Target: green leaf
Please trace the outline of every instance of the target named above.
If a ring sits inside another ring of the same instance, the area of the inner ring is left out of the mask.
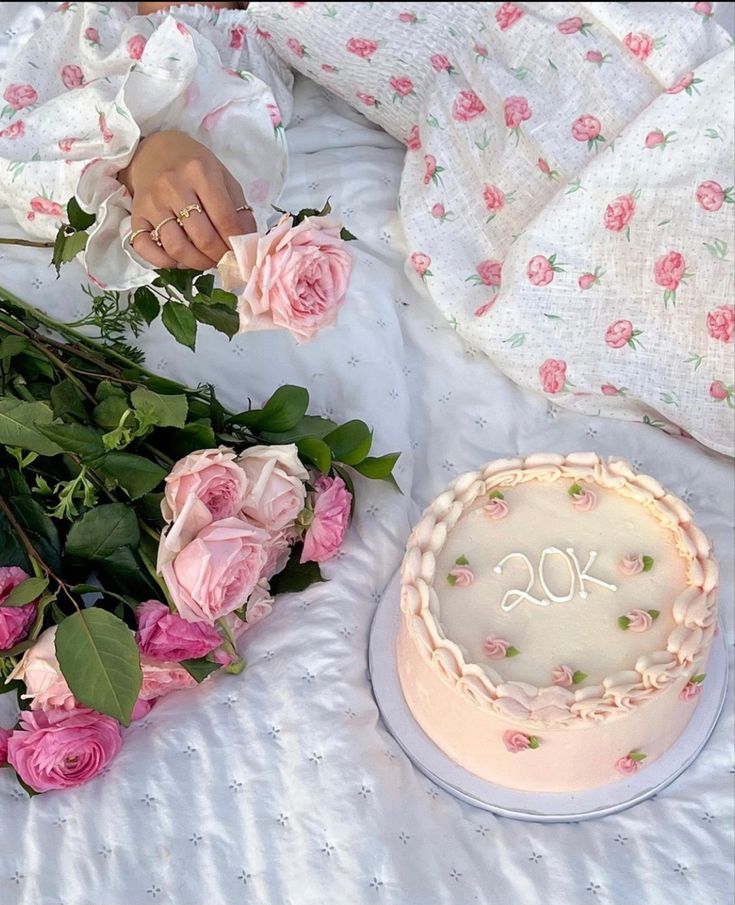
[[[518,655],[520,652],[518,649],[510,645],[506,650],[505,657],[510,658]]]
[[[261,431],[257,432],[263,440],[269,443],[283,444],[294,442],[309,437],[322,439],[337,427],[336,423],[329,419],[316,416],[304,415],[293,428],[282,432]]]
[[[3,475],[2,486],[3,494],[19,525],[48,566],[55,572],[59,572],[61,568],[60,551],[61,547],[58,532],[54,523],[39,503],[34,499],[22,474],[16,470],[8,470]],[[6,531],[2,532],[2,554],[4,560],[9,553],[17,553],[17,539],[13,530],[8,523]],[[7,564],[22,564],[28,561],[21,546],[21,558],[6,560]],[[0,524],[5,518],[4,514],[0,514]]]
[[[529,736],[529,748],[534,750],[538,748],[540,744],[540,740],[535,736]]]
[[[399,453],[392,453],[377,457],[367,457],[361,462],[354,466],[355,470],[362,475],[368,478],[375,479],[387,479],[392,477],[392,472],[396,462],[401,454]]]
[[[58,627],[55,639],[56,654],[61,671],[76,699],[82,704],[98,712],[111,716],[125,726],[129,725],[131,716],[142,682],[140,657],[133,633],[124,622],[105,610],[91,607],[68,616]]]
[[[695,684],[701,684],[704,680],[706,676],[706,672],[705,673],[692,676],[689,681]]]
[[[16,585],[6,599],[2,601],[2,607],[20,607],[37,600],[46,589],[49,583],[47,578],[41,578],[33,577],[27,579]]]
[[[469,560],[465,555],[461,555],[455,560],[455,564],[465,566],[465,565],[469,565]]]
[[[578,670],[574,672],[572,679],[572,683],[576,685],[582,683],[588,676],[583,672]]]
[[[457,580],[456,576],[452,575],[453,574],[448,574],[447,577],[447,582],[452,586],[456,586]]]
[[[111,478],[134,500],[154,490],[163,481],[168,471],[147,458],[125,452],[114,451],[109,453],[98,467],[99,472],[105,476]]]
[[[65,453],[78,455],[84,463],[93,463],[105,454],[105,450],[101,434],[93,428],[77,423],[57,423],[45,425],[40,425],[39,430],[50,440],[56,443]]]
[[[28,351],[31,347],[29,342],[25,337],[9,334],[4,337],[0,343],[0,361],[4,361],[24,352]]]
[[[497,490],[492,490],[488,495],[489,500],[497,499],[504,500],[504,494]]]
[[[207,419],[187,423],[184,428],[173,432],[170,440],[166,447],[166,451],[173,454],[175,458],[182,458],[190,453],[198,450],[214,448],[217,444],[213,428]]]
[[[117,397],[120,398],[127,399],[127,393],[120,387],[107,380],[102,380],[97,386],[95,390],[95,397],[99,403],[109,398]]]
[[[312,562],[301,564],[299,561],[303,547],[302,543],[297,543],[292,549],[287,565],[282,572],[272,578],[270,582],[271,593],[276,594],[301,591],[310,585],[324,580],[322,576],[318,563]]]
[[[281,433],[294,429],[304,416],[309,402],[309,394],[305,388],[291,385],[284,385],[276,390],[266,403],[262,409],[252,409],[246,412],[239,413],[231,418],[229,423],[262,429],[272,433]]]
[[[652,617],[650,618],[655,621],[660,615],[660,611],[659,611],[655,609],[651,609],[647,610],[648,614]]]
[[[186,395],[161,395],[153,392],[145,387],[137,387],[131,394],[130,398],[136,413],[140,414],[141,420],[159,427],[166,427],[183,428],[188,414],[188,401]]]
[[[170,300],[164,304],[162,311],[162,321],[165,327],[178,342],[194,351],[196,342],[197,322],[191,310],[185,304]]]
[[[62,452],[61,447],[41,433],[38,427],[52,423],[53,415],[51,410],[44,402],[26,402],[4,395],[0,400],[0,444],[29,450],[44,456],[55,456]]]
[[[112,503],[98,506],[88,511],[72,525],[67,538],[65,553],[74,558],[93,561],[104,560],[121,547],[137,547],[140,540],[140,532],[135,512],[125,503]]]
[[[628,757],[635,762],[639,762],[645,759],[648,755],[635,751],[634,751],[629,753]]]
[[[62,225],[59,228],[56,234],[52,254],[51,263],[54,267],[57,275],[57,279],[59,278],[62,261],[62,255],[66,239],[66,226]]]
[[[88,240],[88,236],[86,232],[80,231],[69,234],[62,228],[57,235],[54,247],[52,262],[56,268],[58,274],[61,264],[70,262],[75,259],[78,254],[85,249]]]
[[[78,231],[88,229],[95,221],[95,215],[86,212],[82,210],[76,198],[72,197],[67,204],[67,215],[69,223],[73,229]]]
[[[151,289],[145,286],[137,288],[134,294],[134,301],[135,307],[148,325],[160,314],[160,304],[158,299]]]
[[[164,495],[161,491],[160,493],[148,493],[143,495],[138,501],[136,505],[136,510],[144,521],[156,525],[162,524],[161,504]]]
[[[654,563],[654,558],[645,554],[643,557],[643,571],[648,572],[652,570]]]
[[[579,495],[583,493],[583,489],[581,485],[575,482],[569,487],[567,492],[570,496],[574,496]]]
[[[240,325],[238,314],[229,307],[218,304],[206,304],[195,300],[191,305],[191,310],[197,321],[213,327],[219,332],[224,333],[230,339],[238,333]]]
[[[323,474],[328,474],[332,464],[331,452],[328,446],[322,440],[315,438],[306,438],[297,442],[297,446],[300,457],[302,461],[312,464]]]
[[[84,395],[76,384],[70,378],[65,378],[50,389],[50,399],[55,417],[60,418],[66,415],[71,415],[86,421],[87,413]]]
[[[123,416],[130,407],[126,396],[111,395],[103,399],[95,408],[93,412],[93,418],[96,424],[107,431],[111,431],[118,427]],[[126,426],[129,426],[129,422],[126,422]]]
[[[205,658],[199,658],[197,659],[191,659],[180,661],[180,664],[199,684],[212,673],[220,669],[222,665]]]
[[[219,288],[216,288],[210,294],[210,304],[217,305],[221,305],[233,311],[237,310],[238,297],[235,293],[229,292]]]
[[[330,446],[334,459],[348,465],[356,465],[360,463],[368,456],[372,443],[372,433],[364,422],[357,420],[352,420],[340,426],[324,437],[324,441]]]
[[[95,569],[99,576],[101,582],[106,586],[124,588],[126,595],[142,600],[151,598],[158,599],[162,592],[160,587],[150,576],[140,557],[129,547],[121,547],[110,554],[102,560],[97,561]]]
[[[205,295],[211,296],[214,288],[214,275],[210,273],[211,274],[204,274],[195,280],[194,285],[197,291]]]
[[[346,228],[342,227],[340,231],[340,237],[345,241],[352,241],[358,238],[353,234]]]
[[[182,294],[189,301],[193,296],[193,281],[202,275],[200,271],[188,269],[177,269],[163,269],[156,272],[160,275],[153,283],[154,286],[168,286],[172,287]]]
[[[622,630],[627,630],[629,626],[631,621],[628,617],[624,616],[620,616],[617,621],[619,626]]]

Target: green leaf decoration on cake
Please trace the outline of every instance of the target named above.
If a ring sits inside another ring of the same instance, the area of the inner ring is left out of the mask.
[[[455,560],[455,564],[458,565],[464,566],[469,565],[469,559],[464,555],[462,555]]]
[[[637,751],[633,751],[629,753],[628,757],[632,760],[636,762],[640,762],[648,756],[645,754]]]
[[[508,658],[516,656],[521,652],[518,649],[510,645],[506,650],[505,657]]]
[[[699,674],[691,677],[689,681],[695,684],[701,684],[704,680],[706,676],[706,672],[702,674]]]
[[[488,495],[489,500],[497,499],[504,500],[504,494],[497,490],[492,490]]]
[[[535,736],[529,736],[529,749],[537,749],[540,744],[540,740]]]
[[[651,609],[647,610],[648,613],[654,621],[660,616],[660,611],[659,611],[655,609]]]
[[[578,670],[573,673],[572,680],[572,684],[576,685],[580,684],[588,677],[587,674],[579,670]]]
[[[448,573],[447,578],[448,583],[452,586],[456,585],[457,580],[456,576],[449,574]]]
[[[643,572],[648,572],[652,570],[654,563],[654,558],[645,554],[643,557]]]
[[[567,493],[571,496],[575,496],[579,495],[583,493],[583,489],[580,484],[575,482],[569,488]]]
[[[626,616],[621,616],[617,619],[619,627],[623,630],[627,630],[630,624],[630,619]]]

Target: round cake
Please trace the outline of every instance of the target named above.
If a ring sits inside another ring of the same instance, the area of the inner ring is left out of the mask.
[[[626,461],[585,452],[567,455],[543,454],[494,461],[478,470],[461,475],[428,507],[409,538],[402,571],[401,596],[402,619],[397,642],[398,668],[403,691],[412,714],[431,739],[458,764],[486,780],[515,789],[555,792],[596,788],[641,770],[666,751],[683,731],[697,704],[716,623],[717,566],[708,538],[693,524],[691,509],[652,478],[636,473]]]

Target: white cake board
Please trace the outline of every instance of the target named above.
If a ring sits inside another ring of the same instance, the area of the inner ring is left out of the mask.
[[[399,601],[400,577],[397,573],[386,588],[374,616],[369,643],[369,672],[375,697],[386,727],[418,769],[438,785],[462,800],[505,817],[548,823],[579,821],[607,816],[635,805],[651,797],[676,779],[694,760],[703,748],[714,728],[725,701],[728,666],[725,640],[722,632],[714,639],[699,702],[689,723],[681,736],[667,752],[638,773],[595,790],[561,793],[541,793],[510,789],[479,778],[458,765],[434,744],[417,723],[406,704],[401,688],[396,661],[396,639],[401,616]]]

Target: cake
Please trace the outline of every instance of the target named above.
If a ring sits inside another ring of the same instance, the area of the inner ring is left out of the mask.
[[[693,523],[691,510],[650,476],[638,474],[625,460],[588,453],[544,454],[495,461],[457,478],[428,506],[409,538],[401,574],[401,618],[397,641],[398,670],[405,699],[416,721],[439,748],[472,774],[505,787],[544,792],[567,792],[597,788],[645,769],[678,739],[697,706],[716,623],[717,566],[708,537]]]

